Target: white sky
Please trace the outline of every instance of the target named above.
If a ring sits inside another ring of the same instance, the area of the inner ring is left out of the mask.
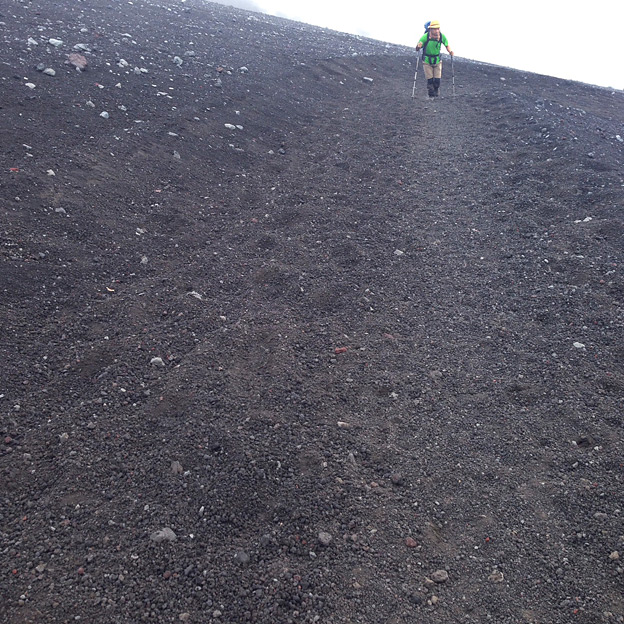
[[[259,0],[216,0],[221,2],[291,19],[398,44],[414,46],[423,32],[423,24],[432,18],[440,21],[442,31],[448,38],[451,47],[458,56],[553,76],[624,89],[624,2],[620,0],[598,0],[593,2],[574,0],[521,0],[517,2],[502,0],[448,0],[436,3],[418,2],[414,0]]]

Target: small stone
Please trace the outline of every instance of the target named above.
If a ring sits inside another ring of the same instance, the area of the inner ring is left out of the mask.
[[[410,548],[415,548],[419,545],[418,544],[412,537],[407,537],[405,541],[407,547]]]
[[[155,357],[150,360],[150,364],[154,366],[164,367],[166,365],[165,364],[162,358],[158,357]]]
[[[504,574],[501,571],[495,570],[488,576],[488,580],[495,583],[499,583],[503,582],[504,578]]]
[[[575,348],[580,349],[584,349],[585,347],[586,346],[582,343],[578,342],[574,342],[573,345]]]
[[[391,480],[392,484],[396,486],[400,486],[403,485],[404,481],[403,475],[399,473],[393,473],[391,476]]]
[[[176,474],[180,474],[183,472],[183,468],[180,462],[176,460],[171,462],[171,470],[173,474],[178,475]]]
[[[177,540],[177,537],[174,531],[170,527],[166,527],[158,531],[153,532],[149,538],[157,543],[165,542],[163,541],[173,542]]]
[[[103,119],[108,119],[110,116],[108,112],[106,111],[102,111],[104,112],[100,113],[100,117],[105,118]]]
[[[54,69],[50,68],[46,68],[45,70],[44,68],[43,74],[53,77],[57,74],[56,73]]]
[[[186,612],[185,613],[181,613],[178,617],[180,621],[185,622],[189,621],[190,617],[190,613]]]
[[[250,559],[250,555],[246,552],[242,550],[240,550],[235,553],[234,557],[235,561],[236,561],[242,565],[245,565],[249,563]]]
[[[432,580],[436,583],[442,583],[446,582],[449,578],[449,575],[447,571],[443,569],[442,569],[435,571],[432,575]]]
[[[68,55],[68,59],[67,63],[75,67],[78,71],[82,71],[87,67],[88,63],[87,59],[83,55],[76,53],[72,53]]]
[[[319,543],[323,546],[327,547],[332,542],[333,538],[331,534],[327,532],[323,531],[321,531],[318,535]]]
[[[614,551],[609,555],[609,559],[614,561],[619,560],[620,556],[619,551]]]
[[[369,77],[363,77],[363,81],[370,83],[372,83],[374,81],[373,78]]]
[[[222,614],[222,612],[221,611],[217,609],[218,610],[214,610],[212,614],[213,618],[220,618]]]

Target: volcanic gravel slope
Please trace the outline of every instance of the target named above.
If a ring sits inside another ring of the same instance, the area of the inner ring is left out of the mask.
[[[604,623],[624,621],[623,261],[623,93],[455,59],[455,97],[446,63],[441,98],[428,100],[421,71],[413,100],[414,55],[410,50],[209,3],[5,0],[0,7],[0,236],[0,363],[0,623],[76,622],[365,623],[463,622]],[[89,61],[83,73],[63,63],[75,51]]]

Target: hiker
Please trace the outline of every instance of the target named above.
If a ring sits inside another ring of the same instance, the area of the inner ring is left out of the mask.
[[[439,21],[435,20],[425,24],[426,32],[420,39],[416,47],[417,51],[423,48],[423,64],[429,97],[434,97],[439,95],[439,91],[442,68],[441,56],[440,58],[442,45],[444,45],[451,56],[454,56],[454,52],[450,49],[447,37],[440,32],[440,25]]]

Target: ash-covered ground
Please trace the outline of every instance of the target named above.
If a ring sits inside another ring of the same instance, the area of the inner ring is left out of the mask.
[[[421,70],[413,99],[414,51],[205,2],[5,0],[0,7],[0,363],[0,623],[348,623],[623,623],[624,482],[623,93],[460,59],[445,63],[441,98],[429,100]]]

